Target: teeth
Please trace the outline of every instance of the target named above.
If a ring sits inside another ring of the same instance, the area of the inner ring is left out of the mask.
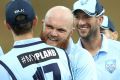
[[[53,41],[57,41],[57,39],[55,38],[50,38],[49,36],[49,40]]]
[[[87,29],[84,27],[80,28],[83,29]]]
[[[49,40],[55,41],[57,39],[52,38]]]
[[[86,27],[82,27],[79,29],[88,29]]]
[[[87,26],[81,26],[81,28],[87,28]]]
[[[89,27],[85,26],[81,26],[80,29],[87,29]]]

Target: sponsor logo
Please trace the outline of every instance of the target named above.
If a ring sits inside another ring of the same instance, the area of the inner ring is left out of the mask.
[[[23,13],[24,11],[24,9],[19,9],[21,10],[15,10],[14,12],[15,14],[19,13]]]
[[[43,49],[42,49],[35,51],[24,53],[16,57],[19,59],[19,60],[23,68],[28,66],[32,64],[43,62],[51,59],[58,59],[59,57],[59,56],[57,52],[54,48],[45,48]]]

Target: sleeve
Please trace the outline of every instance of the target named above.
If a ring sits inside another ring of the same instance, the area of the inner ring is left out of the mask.
[[[0,64],[0,80],[11,80],[11,77],[10,76],[4,67]]]
[[[97,80],[97,75],[95,63],[91,55],[89,55],[91,54],[86,51],[81,51],[83,50],[79,51],[76,51],[77,54],[75,54],[75,50],[72,56],[71,54],[72,58],[71,56],[71,64],[73,75],[74,80]]]

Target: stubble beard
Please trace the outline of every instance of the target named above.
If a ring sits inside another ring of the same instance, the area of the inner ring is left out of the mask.
[[[95,28],[91,30],[85,35],[84,36],[80,35],[83,40],[88,42],[94,40],[97,36],[97,29]]]

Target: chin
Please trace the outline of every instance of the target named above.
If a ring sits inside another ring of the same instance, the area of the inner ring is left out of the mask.
[[[70,36],[68,36],[68,38],[66,40],[62,41],[55,42],[51,41],[49,41],[47,37],[42,33],[40,36],[41,40],[48,44],[48,45],[55,46],[59,48],[66,49],[67,48]],[[43,37],[43,35],[44,35],[44,36]]]
[[[49,41],[51,42],[48,41],[45,41],[48,45],[57,46],[57,43]]]

